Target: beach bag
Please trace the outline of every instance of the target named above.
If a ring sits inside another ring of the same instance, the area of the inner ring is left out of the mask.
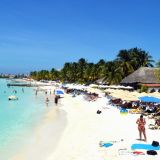
[[[99,110],[97,110],[97,114],[100,114],[102,112]]]
[[[157,152],[154,150],[148,150],[147,153],[149,155],[157,155]]]
[[[157,141],[153,141],[152,144],[152,146],[157,147],[159,146],[159,142]]]

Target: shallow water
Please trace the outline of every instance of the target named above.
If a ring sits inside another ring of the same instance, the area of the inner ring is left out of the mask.
[[[34,88],[30,88],[24,87],[24,92],[23,92],[21,87],[7,87],[8,80],[2,79],[0,79],[0,155],[1,159],[5,160],[6,159],[16,152],[16,150],[24,144],[27,139],[26,140],[27,135],[31,133],[45,113],[51,108],[50,103],[47,106],[45,103],[45,96],[43,92],[39,93],[36,97]],[[11,95],[15,95],[19,98],[18,99],[17,101],[9,101],[7,97]],[[16,89],[17,93],[12,92]]]

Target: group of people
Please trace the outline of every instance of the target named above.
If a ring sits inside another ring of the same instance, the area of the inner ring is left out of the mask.
[[[55,96],[55,103],[57,106],[58,102],[58,101],[60,97],[56,95]],[[46,101],[47,105],[49,102],[49,98],[47,96]]]

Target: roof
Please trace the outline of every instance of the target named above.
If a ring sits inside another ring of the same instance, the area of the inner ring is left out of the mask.
[[[122,84],[128,83],[127,84],[131,83],[129,84],[134,83],[142,83],[146,84],[144,83],[151,84],[160,84],[160,80],[159,80],[157,75],[156,77],[156,69],[158,72],[158,68],[142,67],[140,68],[139,69],[135,71],[131,74],[124,78],[121,82],[121,84]]]

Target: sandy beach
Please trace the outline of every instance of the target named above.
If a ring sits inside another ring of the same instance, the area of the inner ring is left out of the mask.
[[[131,146],[136,143],[147,144],[151,144],[153,140],[160,141],[160,130],[149,130],[148,127],[150,120],[146,117],[147,124],[146,127],[147,138],[147,142],[137,140],[139,136],[136,123],[136,119],[140,116],[137,114],[120,114],[120,111],[116,108],[108,104],[107,103],[107,99],[104,97],[99,98],[94,102],[89,102],[84,100],[82,96],[78,96],[73,98],[71,95],[65,95],[65,97],[61,99],[58,106],[54,106],[48,109],[45,114],[43,119],[40,123],[38,127],[33,131],[33,135],[28,138],[28,143],[19,153],[15,154],[11,160],[53,160],[57,159],[64,160],[106,160],[110,159],[114,160],[133,159],[141,160],[139,159],[150,160],[158,160],[159,155],[154,156],[150,156],[146,154],[146,150],[142,150],[146,155],[142,155],[136,156],[132,154]],[[102,141],[106,143],[112,141],[116,141],[110,148],[102,147],[98,144]],[[102,111],[101,115],[96,113],[98,109]],[[126,154],[120,154],[121,150],[125,150]],[[156,152],[160,155],[160,150]]]
[[[0,7],[0,102],[0,160],[160,160],[160,43],[160,19],[160,1],[142,0],[60,0],[1,0]]]

